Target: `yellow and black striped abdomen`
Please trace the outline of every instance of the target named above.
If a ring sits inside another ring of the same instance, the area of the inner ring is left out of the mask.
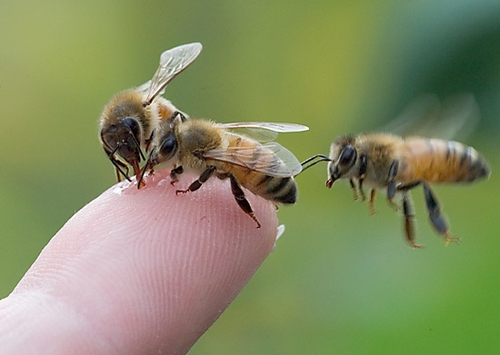
[[[247,144],[252,145],[252,151],[251,156],[244,158],[246,168],[236,164],[226,164],[225,169],[233,175],[243,187],[249,190],[253,193],[273,202],[287,204],[292,204],[296,202],[297,198],[297,187],[294,178],[288,175],[289,170],[283,161],[273,152],[268,148],[264,146],[247,139],[243,139],[238,145],[243,146]]]
[[[403,183],[408,183],[423,180],[431,183],[450,182],[469,182],[489,176],[490,170],[488,165],[482,156],[473,148],[458,142],[435,139],[419,138],[410,138],[405,140],[398,178]]]
[[[254,186],[248,186],[249,190],[267,199],[278,203],[289,204],[294,204],[297,199],[297,187],[293,177],[278,177],[262,174],[250,183]]]

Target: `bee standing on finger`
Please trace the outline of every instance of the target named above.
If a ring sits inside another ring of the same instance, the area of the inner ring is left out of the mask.
[[[388,134],[368,134],[356,136],[342,136],[331,145],[330,156],[318,155],[311,158],[302,163],[305,169],[321,161],[328,161],[328,179],[325,184],[330,189],[334,182],[340,179],[348,179],[356,200],[359,194],[365,200],[364,185],[371,188],[369,201],[370,209],[374,213],[374,200],[377,189],[384,189],[387,193],[388,202],[395,206],[393,199],[398,192],[402,195],[402,207],[405,224],[405,236],[411,246],[417,248],[422,247],[415,242],[414,217],[414,210],[409,191],[419,185],[423,186],[425,199],[430,221],[435,230],[444,237],[446,243],[460,240],[450,235],[448,226],[442,215],[439,204],[429,184],[436,183],[448,183],[471,182],[488,177],[490,173],[490,168],[482,156],[473,148],[458,142],[418,137],[403,138]]]
[[[143,150],[147,150],[154,129],[159,121],[170,118],[174,112],[178,111],[171,102],[161,96],[164,92],[167,85],[171,81],[194,61],[202,50],[202,45],[198,43],[191,43],[170,49],[162,53],[159,66],[152,79],[141,86],[121,92],[111,99],[104,108],[99,124],[99,139],[107,156],[115,168],[117,181],[121,181],[122,176],[129,181],[129,165],[132,169],[137,178],[140,174],[140,162],[144,160]]]
[[[277,143],[269,142],[262,144],[251,136],[262,137],[266,140],[272,140],[280,132],[297,132],[309,130],[306,126],[295,124],[254,122],[221,124],[206,120],[198,119],[186,120],[182,113],[176,112],[170,119],[161,121],[155,131],[151,144],[150,154],[142,171],[138,187],[140,187],[146,171],[153,171],[155,166],[166,162],[173,167],[171,171],[171,179],[174,184],[185,169],[192,169],[200,172],[199,178],[190,184],[187,189],[175,191],[179,194],[196,191],[212,176],[229,180],[232,192],[239,207],[254,220],[259,228],[260,224],[245,196],[244,188],[257,195],[276,203],[293,204],[297,198],[297,189],[294,176],[301,171],[301,164],[292,153]],[[238,134],[236,130],[246,130],[249,134]]]

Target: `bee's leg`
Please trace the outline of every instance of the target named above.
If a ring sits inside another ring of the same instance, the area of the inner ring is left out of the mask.
[[[363,181],[364,180],[360,179],[359,184],[359,193],[361,197],[361,200],[364,201],[366,200],[366,196],[364,192],[363,187],[362,185]]]
[[[182,166],[178,166],[173,169],[172,169],[170,173],[171,184],[173,187],[175,183],[178,182],[178,175],[182,174],[183,172],[183,168]]]
[[[253,219],[257,224],[257,228],[261,228],[261,225],[254,213],[252,208],[250,204],[246,198],[244,193],[235,177],[231,174],[227,174],[227,177],[229,177],[231,184],[231,190],[236,201],[241,209]]]
[[[177,195],[181,193],[186,193],[189,191],[193,192],[194,191],[198,190],[202,185],[205,182],[212,176],[216,169],[216,167],[214,166],[209,166],[200,176],[198,179],[191,183],[187,189],[183,190],[176,190],[176,195]]]
[[[395,178],[396,178],[399,166],[399,162],[396,160],[394,161],[393,161],[389,169],[388,175],[387,194],[388,201],[391,206],[397,210],[399,208],[398,207],[393,201],[396,191],[396,183]]]
[[[359,192],[363,201],[367,199],[366,198],[363,188],[363,182],[366,175],[367,167],[367,156],[365,155],[361,155],[360,158],[360,166],[358,180],[358,184]]]
[[[139,189],[144,186],[145,186],[145,183],[143,181],[147,170],[149,170],[149,175],[153,175],[154,171],[154,168],[152,164],[150,164],[150,157],[148,157],[148,159],[142,169],[138,178],[137,177],[138,184],[137,182],[138,189]]]
[[[115,175],[117,182],[121,182],[122,180],[121,175],[121,171],[117,168],[115,166]]]
[[[460,239],[449,235],[449,228],[446,222],[441,214],[441,210],[438,202],[429,186],[425,183],[423,183],[424,193],[427,207],[429,214],[429,218],[432,224],[436,231],[444,237],[446,245],[453,241],[454,242],[460,242]]]
[[[134,171],[135,177],[136,175],[136,179],[138,182],[141,176],[142,171],[139,165],[139,162],[137,161],[135,161],[131,163],[131,165]],[[145,183],[141,181],[141,184],[142,182],[145,186]],[[138,188],[142,187],[141,186],[140,187],[138,183]]]
[[[372,215],[376,213],[376,210],[374,204],[375,203],[376,191],[375,189],[371,189],[370,192],[369,206],[370,214],[372,214]]]
[[[415,234],[414,216],[415,216],[413,203],[410,195],[408,191],[404,191],[402,194],[403,198],[402,197],[402,202],[405,224],[405,235],[407,240],[411,247],[416,248],[422,248],[424,245],[417,244],[415,241],[416,232]]]
[[[401,191],[405,192],[410,190],[416,187],[421,184],[421,181],[417,181],[412,183],[404,185],[401,185],[397,187],[397,191]]]
[[[358,200],[359,197],[357,191],[357,187],[353,179],[349,179],[350,186],[353,192],[353,196],[354,200]]]

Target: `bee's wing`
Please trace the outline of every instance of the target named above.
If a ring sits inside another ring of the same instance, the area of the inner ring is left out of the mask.
[[[467,138],[474,130],[480,120],[480,111],[479,106],[473,94],[469,93],[463,94],[456,94],[448,97],[443,100],[441,106],[441,111],[439,120],[436,124],[432,126],[435,133],[434,137],[448,140],[453,139],[457,139],[462,140]]]
[[[142,94],[143,94],[143,96],[147,94],[150,88],[151,84],[151,80],[149,80],[149,81],[135,88],[136,91]]]
[[[266,122],[237,122],[233,123],[223,123],[216,125],[226,129],[242,128],[246,128],[263,129],[273,131],[278,133],[291,132],[298,132],[307,131],[309,128],[306,126],[299,124],[288,123]]]
[[[479,120],[479,107],[473,95],[469,93],[452,95],[441,101],[435,94],[424,94],[419,96],[410,102],[397,117],[381,129],[381,131],[394,133],[399,135],[408,136],[406,135],[423,136],[448,140],[454,138],[466,138],[473,130]]]
[[[219,123],[215,125],[224,129],[235,130],[260,142],[268,142],[273,141],[277,137],[278,133],[307,131],[309,128],[306,126],[298,124],[286,123],[258,122],[238,122],[234,123]]]
[[[201,43],[193,43],[182,45],[168,50],[162,53],[160,59],[160,64],[151,81],[140,86],[138,89],[146,87],[147,89],[147,95],[144,101],[150,104],[156,96],[163,93],[166,86],[173,78],[189,66],[198,56],[202,49]]]
[[[291,152],[276,142],[270,142],[260,146],[265,149],[260,149],[258,154],[256,154],[256,147],[229,147],[225,149],[215,149],[207,152],[202,156],[206,159],[210,159],[233,164],[246,168],[250,170],[260,172],[271,176],[282,177],[289,177],[297,175],[301,170],[301,164]],[[277,156],[280,160],[276,159]]]

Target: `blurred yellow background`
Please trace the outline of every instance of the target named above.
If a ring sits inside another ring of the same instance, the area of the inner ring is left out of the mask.
[[[418,218],[418,241],[426,245],[424,250],[411,250],[402,237],[402,218],[379,197],[377,215],[369,216],[367,204],[355,203],[347,183],[339,182],[330,190],[325,190],[326,165],[318,165],[297,178],[301,194],[297,206],[280,208],[279,217],[287,229],[278,246],[238,298],[192,349],[190,354],[500,354],[499,184],[500,149],[496,143],[500,128],[500,2],[479,0],[407,1],[205,1],[105,1],[65,2],[29,0],[0,4],[0,106],[3,114],[0,123],[0,226],[0,296],[7,296],[51,237],[76,211],[114,183],[114,172],[97,139],[97,121],[103,107],[113,94],[149,80],[157,67],[159,55],[164,50],[186,42],[201,41],[205,48],[196,62],[169,85],[165,96],[193,117],[207,117],[223,122],[260,120],[303,123],[310,126],[310,132],[280,136],[279,140],[302,160],[316,153],[327,153],[330,142],[340,134],[373,130],[392,120],[415,96],[432,91],[442,98],[458,92],[473,92],[481,109],[481,123],[466,142],[481,151],[492,166],[492,179],[470,186],[441,186],[434,188],[455,234],[462,236],[462,244],[446,246],[428,224],[421,188],[413,192]]]

